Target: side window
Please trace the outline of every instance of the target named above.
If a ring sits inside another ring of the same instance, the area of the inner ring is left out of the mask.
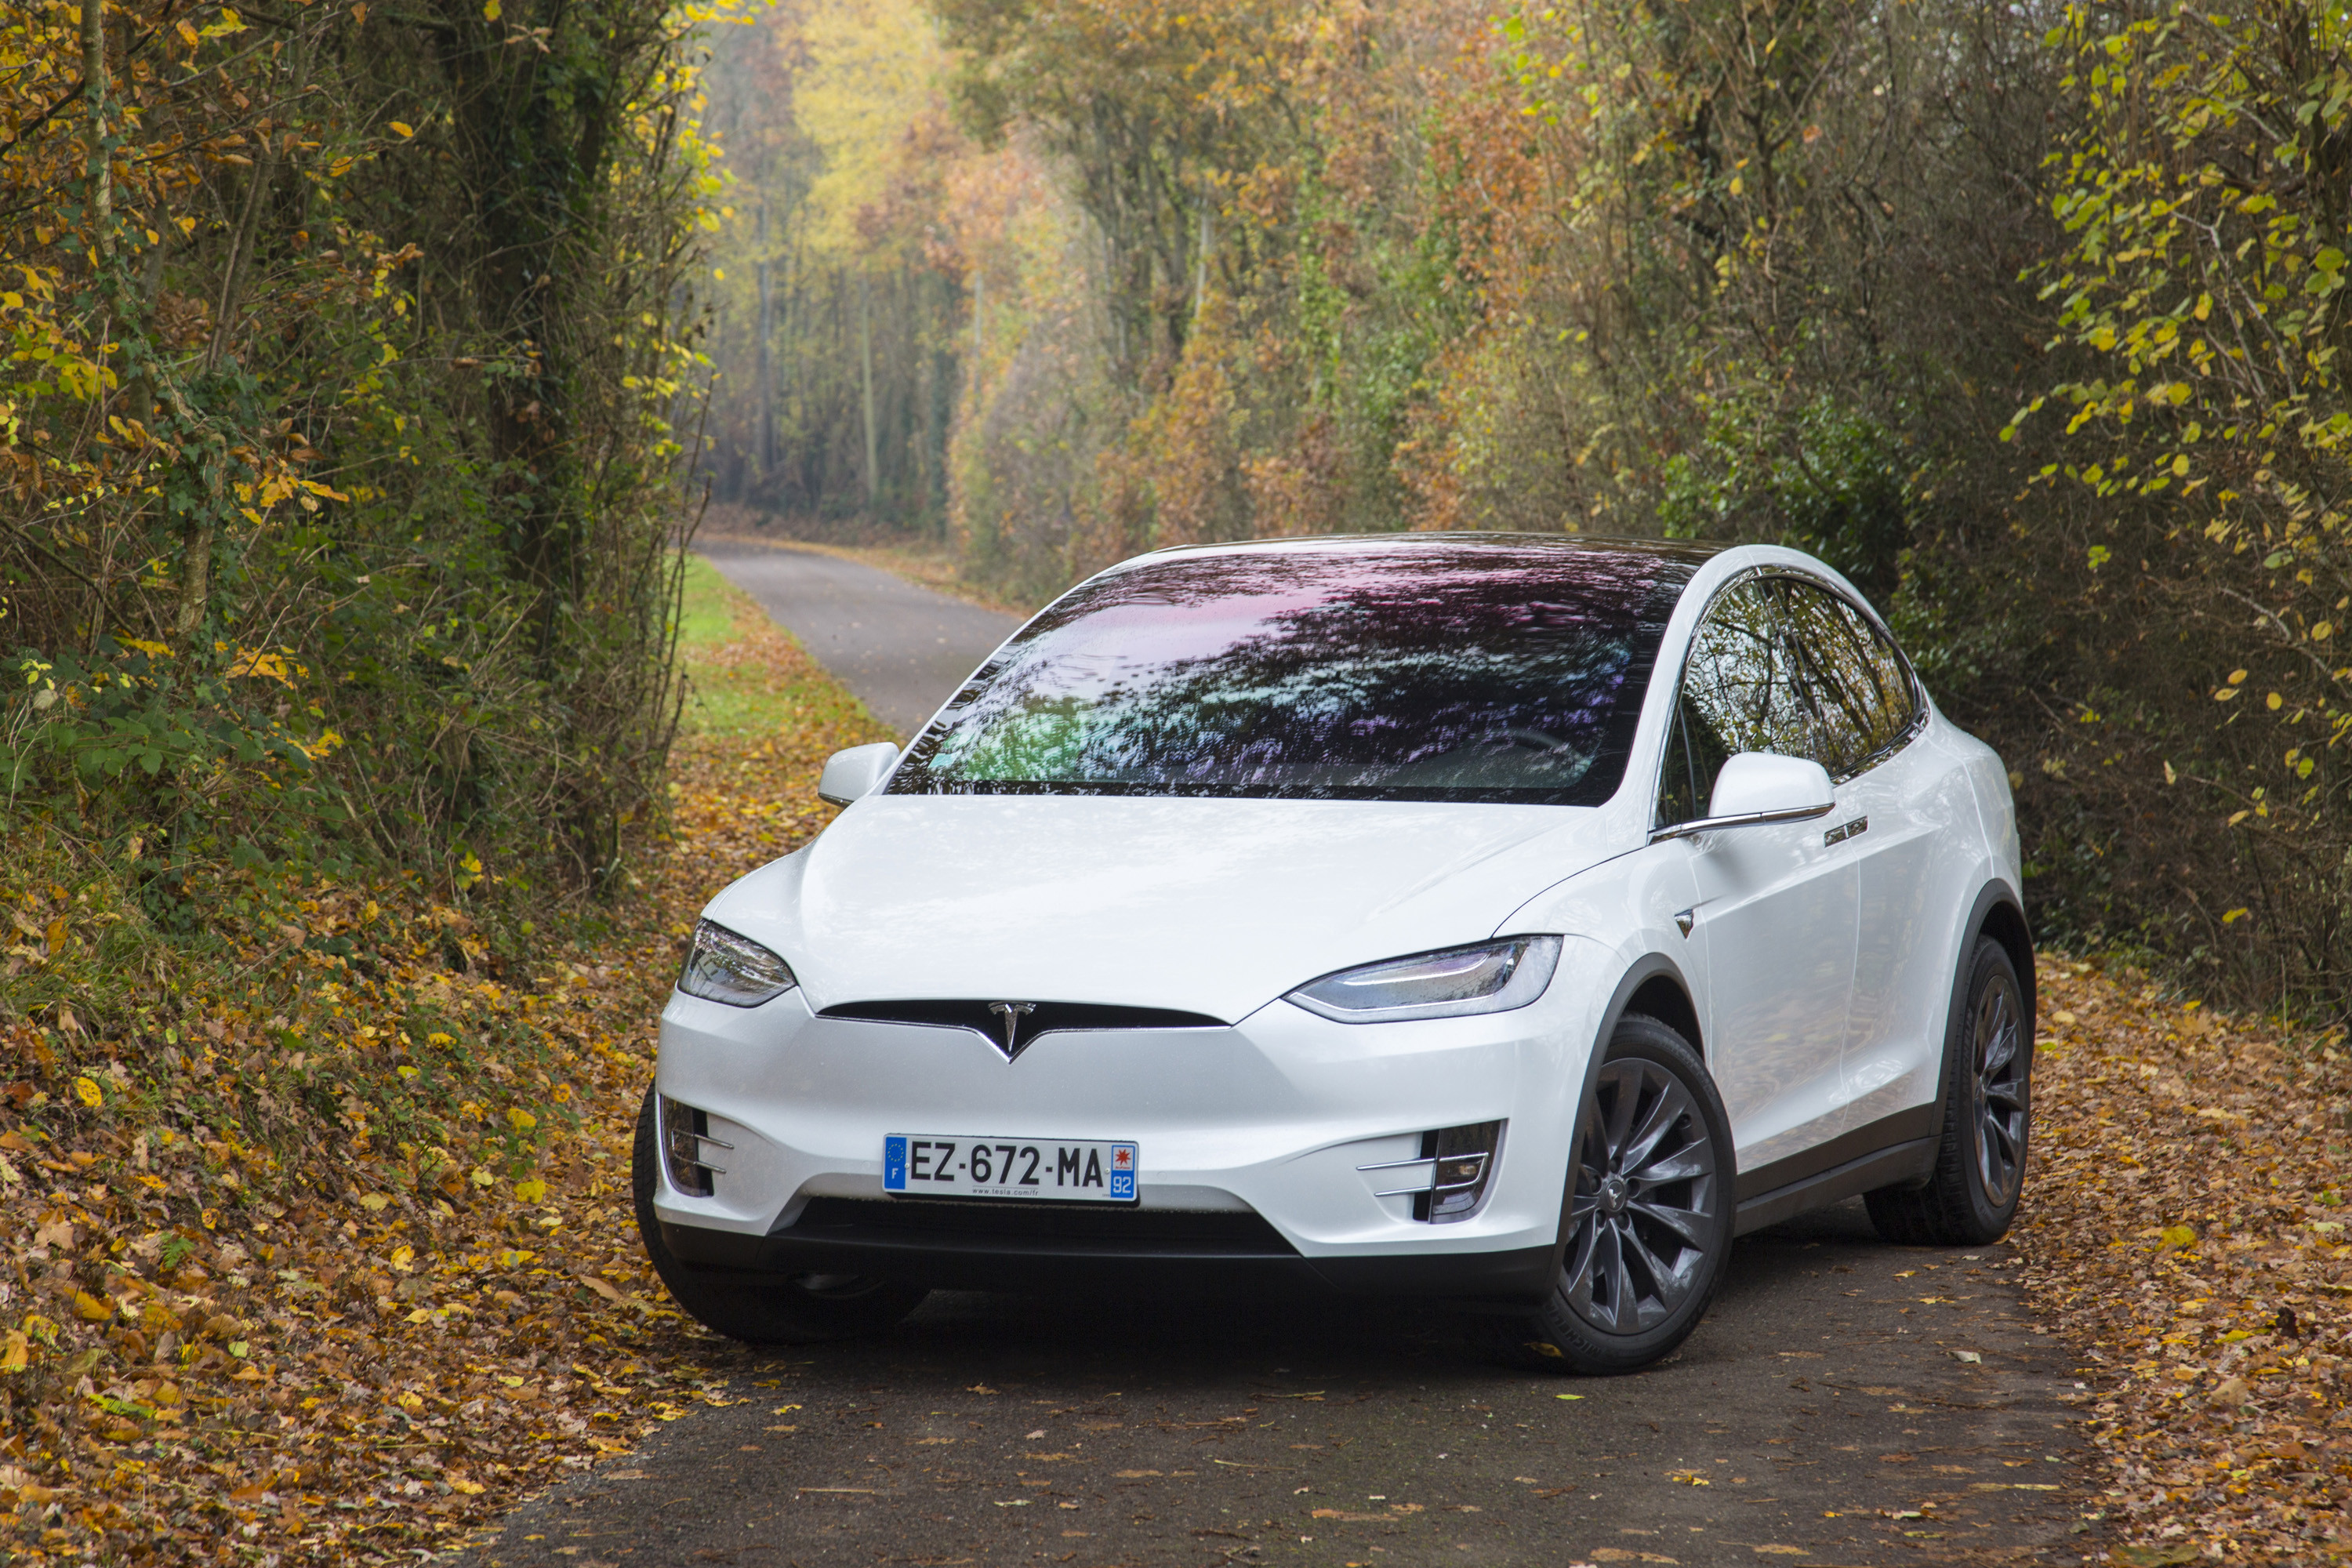
[[[1834,776],[1846,777],[1861,771],[1898,741],[1916,716],[1913,689],[1898,656],[1878,629],[1848,603],[1824,587],[1796,579],[1784,579],[1781,584],[1786,596],[1792,652],[1801,668],[1818,721],[1816,757]]]
[[[1842,613],[1845,607],[1833,595],[1808,582],[1784,578],[1776,583],[1783,600],[1789,634],[1788,649],[1794,677],[1812,721],[1811,744],[1807,752],[1835,778],[1853,773],[1873,749],[1870,739],[1875,726],[1869,681],[1861,679],[1863,658]]]
[[[1811,719],[1792,676],[1777,582],[1752,578],[1718,595],[1695,636],[1685,662],[1664,765],[1657,817],[1659,826],[1705,816],[1717,773],[1729,755],[1749,750],[1810,756]]]

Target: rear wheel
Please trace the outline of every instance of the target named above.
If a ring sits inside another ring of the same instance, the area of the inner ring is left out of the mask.
[[[1865,1195],[1868,1211],[1878,1234],[1892,1243],[1918,1246],[1980,1246],[2000,1238],[2013,1219],[2021,1194],[2029,1142],[2032,1031],[2014,963],[1998,941],[1980,936],[1966,973],[1964,1000],[1947,1046],[1939,1151],[1933,1173],[1924,1185],[1877,1190]]]
[[[1618,1024],[1581,1112],[1577,1161],[1567,1192],[1569,1239],[1559,1279],[1541,1310],[1508,1324],[1509,1346],[1518,1360],[1558,1371],[1601,1374],[1633,1372],[1671,1352],[1698,1323],[1718,1282],[1732,1241],[1734,1154],[1727,1117],[1701,1058],[1679,1034],[1657,1019],[1632,1014]]]
[[[924,1289],[884,1279],[853,1275],[766,1276],[708,1269],[679,1260],[664,1243],[653,1202],[660,1179],[654,1093],[649,1090],[640,1110],[633,1149],[634,1209],[649,1259],[677,1306],[703,1325],[721,1335],[752,1343],[793,1343],[842,1338],[887,1330],[911,1313],[929,1293]]]

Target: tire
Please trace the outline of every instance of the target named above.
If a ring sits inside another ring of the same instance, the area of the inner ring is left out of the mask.
[[[654,1092],[648,1090],[637,1119],[633,1151],[634,1210],[647,1257],[677,1306],[704,1326],[723,1336],[754,1344],[801,1343],[881,1332],[901,1321],[925,1300],[927,1289],[890,1279],[856,1276],[764,1276],[710,1269],[682,1262],[665,1244],[652,1202],[660,1180]]]
[[[1672,1352],[1700,1321],[1720,1279],[1733,1239],[1735,1158],[1727,1115],[1700,1055],[1675,1030],[1649,1016],[1627,1015],[1616,1026],[1580,1115],[1577,1163],[1568,1181],[1564,1226],[1569,1234],[1560,1274],[1552,1294],[1534,1315],[1503,1321],[1512,1359],[1547,1371],[1602,1375],[1632,1373]]]
[[[1964,973],[1966,990],[1947,1039],[1937,1159],[1926,1184],[1879,1189],[1864,1195],[1870,1217],[1882,1238],[1902,1246],[1983,1246],[2002,1237],[2012,1221],[2022,1192],[2030,1138],[2032,1029],[2014,963],[1998,941],[1979,936]]]

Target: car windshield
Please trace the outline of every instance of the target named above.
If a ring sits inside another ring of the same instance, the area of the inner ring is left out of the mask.
[[[1601,804],[1618,787],[1664,623],[1700,556],[1679,547],[1540,537],[1431,538],[1277,543],[1147,560],[1087,582],[1057,601],[1000,649],[913,743],[889,793],[1054,793]]]

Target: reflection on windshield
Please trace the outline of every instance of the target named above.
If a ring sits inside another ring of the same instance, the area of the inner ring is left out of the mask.
[[[1664,623],[1696,563],[1686,552],[1637,544],[1504,537],[1496,542],[1414,539],[1262,546],[1140,563],[1074,589],[1002,649],[912,747],[891,793],[1045,792],[1600,803],[1617,788]]]

